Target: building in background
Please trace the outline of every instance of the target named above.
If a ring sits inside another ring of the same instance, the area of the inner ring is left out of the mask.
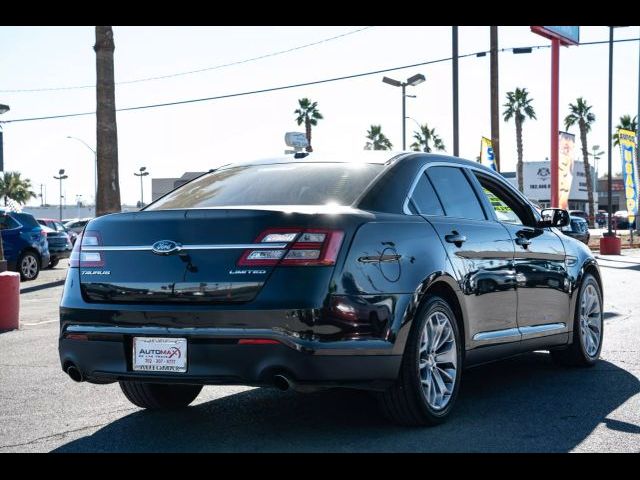
[[[180,178],[152,178],[152,201],[154,201],[176,188],[207,172],[185,172]]]
[[[626,210],[626,201],[623,180],[620,174],[612,176],[612,212],[614,213],[619,210]],[[608,211],[608,178],[604,176],[598,179],[598,200],[600,209]]]
[[[523,162],[524,190],[524,195],[531,200],[542,207],[546,207],[550,206],[551,173],[549,161]],[[573,179],[569,196],[569,200],[568,204],[569,210],[580,210],[587,211],[588,207],[588,197],[585,173],[584,168],[584,163],[580,160],[575,160],[573,164]],[[516,172],[503,172],[502,175],[513,185],[517,188],[517,183]],[[596,212],[599,208],[598,201],[601,198],[594,187],[594,208]],[[595,184],[595,169],[591,165],[591,174]]]

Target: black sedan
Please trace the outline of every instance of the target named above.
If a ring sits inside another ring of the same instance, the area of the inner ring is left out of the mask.
[[[599,356],[603,338],[602,288],[598,265],[587,247],[557,230],[569,222],[567,211],[547,208],[540,213],[498,174],[476,163],[448,156],[417,153],[364,152],[358,155],[290,157],[227,165],[195,179],[139,211],[108,215],[91,220],[74,248],[61,302],[59,350],[62,369],[74,380],[96,383],[118,382],[129,400],[140,407],[155,409],[188,406],[206,384],[243,384],[309,391],[335,387],[375,390],[387,415],[403,425],[428,425],[443,421],[452,412],[464,368],[523,352],[545,349],[561,364],[592,366]]]

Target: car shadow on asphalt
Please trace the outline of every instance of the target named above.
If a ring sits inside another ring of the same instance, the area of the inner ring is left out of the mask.
[[[606,361],[601,361],[593,368],[565,368],[554,365],[548,354],[538,352],[466,370],[455,410],[447,423],[431,428],[404,428],[389,422],[381,415],[374,397],[366,392],[339,390],[300,394],[263,388],[246,391],[172,412],[137,411],[105,426],[93,434],[70,442],[53,451],[60,452],[352,452],[358,451],[375,452],[566,452],[577,446],[601,423],[614,430],[637,433],[640,427],[608,418],[611,413],[640,391],[640,382],[634,375]]]

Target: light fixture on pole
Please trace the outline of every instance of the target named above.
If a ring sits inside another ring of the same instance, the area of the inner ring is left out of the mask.
[[[134,172],[134,175],[140,177],[141,194],[140,207],[141,209],[144,205],[143,192],[143,177],[149,175],[149,171],[146,171],[146,167],[140,167],[139,172],[139,173]]]
[[[593,183],[597,186],[599,171],[599,167],[598,162],[603,154],[606,152],[602,150],[600,150],[600,145],[593,145],[592,147],[593,153],[589,152],[588,155],[593,157],[595,172],[596,181]],[[595,191],[597,191],[597,188],[594,188]]]
[[[406,151],[406,123],[405,119],[406,115],[406,86],[415,86],[427,80],[423,74],[416,74],[406,80],[406,82],[402,82],[385,76],[382,80],[383,82],[393,86],[402,88],[402,149]],[[411,96],[414,98],[416,96]]]
[[[79,138],[71,136],[68,136],[65,138],[70,139],[74,139],[80,142],[88,148],[94,155],[94,163],[95,161],[94,170],[94,189],[95,189],[94,193],[95,197],[94,198],[94,202],[97,201],[97,152],[83,140]]]
[[[60,197],[59,214],[59,218],[61,222],[62,220],[62,201],[63,197],[62,192],[62,182],[63,180],[68,178],[68,175],[65,175],[65,169],[60,169],[59,172],[59,176],[55,176],[52,178],[59,180],[60,184]]]

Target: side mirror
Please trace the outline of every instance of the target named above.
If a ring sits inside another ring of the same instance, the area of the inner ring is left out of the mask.
[[[538,223],[538,227],[542,228],[551,227],[557,227],[559,228],[570,224],[570,219],[568,211],[566,210],[554,208],[547,208],[541,210],[541,214],[542,218]]]

